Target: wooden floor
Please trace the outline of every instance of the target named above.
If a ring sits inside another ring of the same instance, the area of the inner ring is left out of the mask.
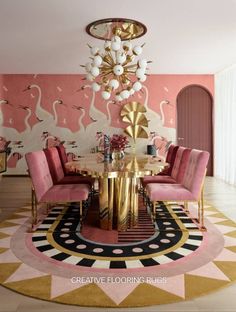
[[[34,299],[20,295],[3,287],[0,287],[0,312],[42,312],[62,312],[83,311],[87,312],[92,311],[123,311],[127,312],[132,311],[164,311],[169,312],[180,311],[193,312],[197,311],[206,312],[236,312],[236,302],[235,298],[236,294],[236,283],[228,287],[206,296],[203,296],[190,301],[168,305],[146,307],[142,308],[112,309],[87,308],[81,307],[62,305]],[[28,178],[16,177],[18,178],[8,177],[4,177],[0,183],[0,220],[4,220],[18,208],[30,202],[30,182]],[[205,189],[205,200],[213,205],[228,216],[230,218],[236,221],[236,188],[209,176],[206,180]]]

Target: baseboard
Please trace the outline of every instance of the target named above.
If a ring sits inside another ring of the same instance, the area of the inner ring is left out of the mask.
[[[25,174],[4,174],[3,177],[29,177],[29,175]]]

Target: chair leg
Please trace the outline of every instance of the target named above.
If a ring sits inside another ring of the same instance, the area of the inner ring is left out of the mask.
[[[156,201],[152,201],[154,202],[150,202],[152,210],[151,214],[152,214],[151,216],[155,230],[156,232],[158,229],[158,227],[156,221],[157,214],[156,211],[156,205],[158,202]]]
[[[201,213],[200,224],[200,228],[202,231],[206,231],[206,227],[204,225],[204,202],[203,189],[201,192],[200,207],[201,212],[200,215]]]
[[[153,222],[155,222],[156,216],[156,201],[153,201],[152,204],[152,212]]]
[[[201,192],[201,197],[199,201],[198,202],[198,221],[200,228],[201,231],[206,231],[206,227],[204,225],[204,207],[203,192]]]
[[[189,213],[188,206],[188,202],[186,201],[184,201],[184,209],[186,213]]]
[[[51,209],[51,204],[49,203],[47,203],[46,206],[46,214],[47,216],[50,211]]]
[[[146,189],[143,189],[142,191],[143,203],[146,207],[147,205],[147,198]]]
[[[48,213],[52,210],[53,206],[50,202],[48,205]]]
[[[145,197],[144,190],[141,186],[140,191],[140,193],[142,197],[143,203],[145,206],[145,200],[144,195]]]
[[[198,204],[198,221],[200,225],[201,219],[201,202],[199,199]]]
[[[80,221],[82,221],[83,211],[83,206],[82,201],[79,202],[80,214]]]
[[[83,214],[83,202],[82,199],[79,203],[80,217],[80,221],[79,232],[81,232],[82,228]]]
[[[91,201],[93,201],[95,193],[95,189],[93,184],[91,187],[90,195]]]
[[[32,216],[32,231],[34,226],[35,225],[37,224],[37,202],[34,189],[32,188],[31,196],[31,200]]]

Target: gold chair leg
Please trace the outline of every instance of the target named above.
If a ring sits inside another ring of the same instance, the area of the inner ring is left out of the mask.
[[[186,213],[189,213],[188,206],[188,202],[186,201],[184,201],[184,209]]]
[[[155,222],[156,216],[156,201],[153,201],[152,204],[152,214],[153,222]]]
[[[204,225],[204,202],[203,189],[201,192],[200,206],[201,212],[200,227],[200,228],[202,231],[206,231],[206,227]]]
[[[198,203],[198,220],[200,226],[201,220],[201,200],[199,200]]]
[[[37,202],[35,194],[34,189],[32,189],[31,196],[31,200],[32,216],[32,229],[33,231],[33,226],[37,224]]]
[[[80,225],[79,230],[81,233],[82,228],[83,214],[83,202],[82,199],[79,203],[80,218]]]
[[[82,221],[83,209],[82,201],[79,202],[80,214],[80,221]]]
[[[156,222],[157,215],[156,210],[156,204],[158,203],[157,201],[153,201],[152,203],[151,201],[152,206],[151,217],[154,227],[155,231],[159,230],[158,229]]]
[[[146,193],[145,195],[145,190],[143,187],[141,190],[143,202],[144,205],[146,205],[146,200],[145,199]]]
[[[49,213],[51,208],[51,204],[49,203],[47,203],[46,208],[46,212],[48,216],[48,212]]]

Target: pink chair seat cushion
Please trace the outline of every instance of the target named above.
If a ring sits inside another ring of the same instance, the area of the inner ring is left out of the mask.
[[[161,176],[157,175],[159,176],[147,176],[141,179],[141,181],[143,188],[145,188],[147,184],[152,183],[176,183],[176,182],[172,177],[168,176]]]
[[[74,184],[69,184],[65,185],[55,185],[48,190],[43,196],[41,199],[41,202],[69,202],[85,200],[89,197],[88,196],[90,190],[88,185],[86,184],[78,184],[80,185]]]
[[[95,179],[87,177],[77,176],[64,176],[61,180],[56,183],[59,184],[87,184],[91,187],[94,183]]]
[[[183,186],[179,184],[161,184],[151,183],[147,185],[147,193],[151,201],[169,201],[167,200],[176,201],[182,201],[189,200],[196,201],[199,199],[195,197],[194,197],[192,193],[187,189]]]

